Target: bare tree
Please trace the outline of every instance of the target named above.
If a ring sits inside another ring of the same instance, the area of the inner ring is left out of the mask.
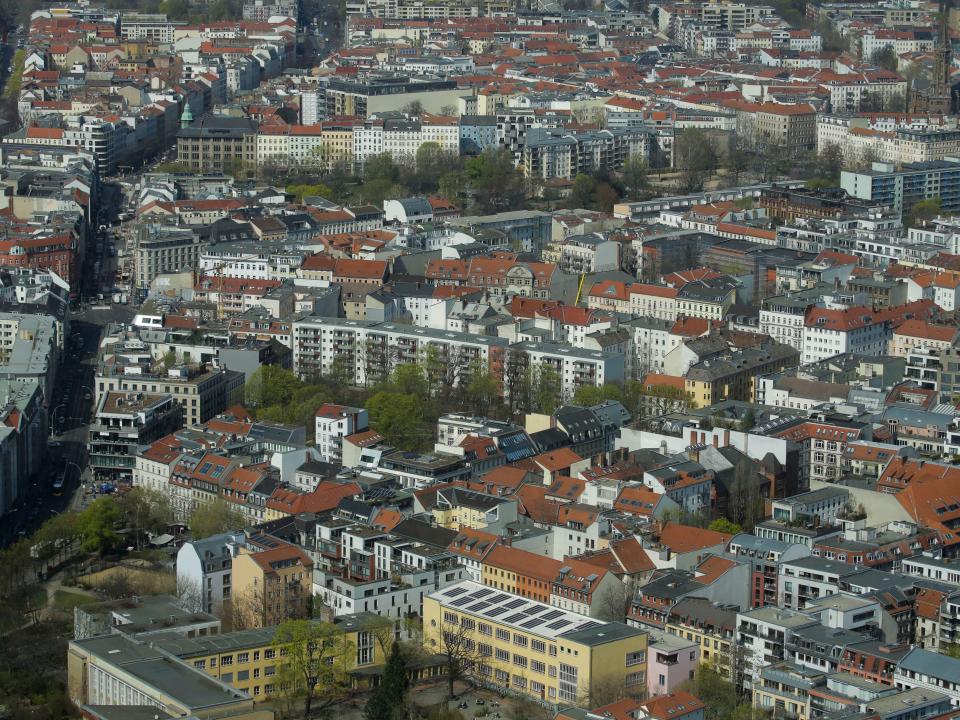
[[[592,607],[594,617],[603,620],[624,623],[632,601],[632,595],[624,583],[618,583],[619,587],[613,586],[610,590],[594,600],[596,607]]]
[[[277,666],[277,683],[282,697],[291,710],[296,701],[303,699],[303,720],[309,720],[313,711],[324,712],[344,697],[350,686],[349,669],[356,650],[342,630],[332,623],[309,620],[289,620],[279,625],[273,642],[279,649],[280,660]]]
[[[440,625],[438,638],[430,639],[430,644],[440,653],[445,656],[448,686],[448,698],[455,698],[454,685],[457,680],[466,679],[470,676],[482,657],[472,637],[472,621],[468,619],[466,623],[462,622],[454,622],[445,611],[445,616]]]
[[[202,587],[200,581],[185,576],[177,575],[176,593],[182,607],[191,612],[201,612],[203,608]]]

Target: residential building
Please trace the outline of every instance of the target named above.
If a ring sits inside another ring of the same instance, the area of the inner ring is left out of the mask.
[[[90,426],[88,439],[89,463],[93,470],[95,481],[131,482],[136,461],[136,450],[180,428],[183,423],[183,407],[169,394],[155,395],[138,392],[105,392],[100,398],[96,411],[95,420]]]

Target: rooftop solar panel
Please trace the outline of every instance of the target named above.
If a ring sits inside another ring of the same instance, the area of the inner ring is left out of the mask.
[[[444,596],[448,598],[452,598],[457,596],[465,592],[466,592],[466,588],[460,587],[455,587],[445,592]]]
[[[559,610],[552,610],[539,618],[543,621],[548,621],[553,620],[563,615],[563,612]]]
[[[527,615],[524,613],[516,613],[504,618],[504,622],[516,623],[527,618]]]
[[[496,617],[506,612],[507,612],[507,608],[503,607],[493,607],[485,612],[486,615],[492,617]]]
[[[559,629],[567,625],[568,621],[565,619],[561,619],[563,620],[558,620],[547,625],[547,628],[555,630]]]
[[[510,597],[507,595],[502,593],[498,593],[487,599],[492,603],[499,603],[505,601]]]
[[[527,601],[523,599],[515,599],[503,606],[507,609],[515,609],[527,603]]]
[[[491,606],[489,602],[481,602],[473,605],[465,609],[469,612],[480,612]]]
[[[535,619],[528,620],[520,624],[520,627],[530,629],[538,625],[542,622],[540,619],[534,618]]]
[[[472,593],[470,597],[473,599],[478,599],[483,598],[489,595],[493,592],[491,589],[485,588]]]

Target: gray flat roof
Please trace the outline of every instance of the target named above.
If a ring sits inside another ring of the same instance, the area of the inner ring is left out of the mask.
[[[115,634],[74,642],[73,644],[126,673],[135,677],[144,685],[175,699],[179,703],[191,709],[231,704],[248,699],[248,695],[229,686],[182,662],[175,657],[161,650],[123,635]]]

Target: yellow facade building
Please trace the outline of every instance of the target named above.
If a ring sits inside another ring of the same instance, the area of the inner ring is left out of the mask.
[[[516,501],[502,498],[461,488],[453,487],[438,491],[435,505],[431,511],[437,526],[453,529],[464,527],[476,530],[482,529],[493,523],[516,520]]]
[[[589,708],[606,698],[612,689],[626,689],[627,694],[639,697],[645,695],[648,635],[643,631],[618,622],[605,622],[468,581],[464,581],[424,597],[424,638],[426,649],[436,653],[445,653],[452,637],[466,633],[473,646],[473,679],[480,684],[554,705],[576,705]]]
[[[234,616],[246,627],[264,627],[281,624],[286,619],[307,617],[309,599],[312,593],[312,580],[313,562],[305,552],[293,545],[283,543],[271,549],[255,552],[241,548],[238,555],[233,558],[232,569],[232,609]]]
[[[274,643],[277,627],[266,627],[198,638],[188,638],[170,635],[153,640],[154,645],[176,656],[186,663],[231,686],[256,698],[261,698],[273,692],[277,666],[284,654],[284,648]],[[384,648],[390,645],[382,641],[383,619],[371,613],[359,613],[336,618],[336,625],[344,634],[344,645],[350,656],[344,659],[344,667],[351,672],[385,665]]]

